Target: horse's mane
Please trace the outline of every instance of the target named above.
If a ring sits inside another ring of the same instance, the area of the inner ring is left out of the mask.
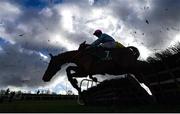
[[[79,50],[71,50],[73,51],[68,51],[60,53],[57,55],[54,56],[56,57],[68,54],[69,53],[79,52],[77,51]]]

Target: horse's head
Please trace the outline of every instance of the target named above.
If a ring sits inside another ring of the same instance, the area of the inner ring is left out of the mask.
[[[85,43],[87,42],[85,41],[82,43],[81,43],[78,49],[80,51],[84,50],[87,46],[88,46],[90,45]]]
[[[57,57],[52,55],[53,54],[49,54],[51,58],[51,59],[49,63],[48,68],[46,70],[44,75],[43,76],[42,80],[46,82],[50,81],[51,79],[57,72],[58,71],[61,69],[61,63],[60,65],[57,61]]]

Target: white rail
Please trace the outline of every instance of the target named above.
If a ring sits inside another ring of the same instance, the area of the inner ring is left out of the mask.
[[[87,81],[87,88],[85,89],[91,88],[93,85],[94,82],[96,85],[101,82],[98,81],[96,82],[92,80],[88,79],[83,79],[80,83],[80,88],[82,88],[82,86],[83,82]],[[79,103],[77,104],[84,105],[84,103],[80,101],[80,93],[79,93],[77,102]],[[89,82],[91,82],[91,86],[89,88]]]

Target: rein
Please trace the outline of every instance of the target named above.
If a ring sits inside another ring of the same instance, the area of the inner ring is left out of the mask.
[[[72,60],[80,54],[83,53],[81,51],[79,52],[70,59]]]

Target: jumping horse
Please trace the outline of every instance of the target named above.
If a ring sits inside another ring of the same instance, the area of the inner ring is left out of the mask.
[[[98,74],[99,74],[103,75],[108,74],[116,76],[118,75],[130,73],[135,75],[135,76],[141,83],[142,79],[139,74],[139,65],[140,65],[142,61],[137,60],[140,54],[137,48],[132,46],[124,48],[120,48],[106,49],[99,47],[89,48],[85,48],[89,45],[84,42],[82,43],[81,43],[78,50],[69,51],[53,56],[52,54],[48,54],[51,56],[51,59],[42,79],[46,82],[50,81],[53,76],[59,71],[61,70],[61,66],[64,64],[69,63],[73,63],[77,65],[78,66],[69,66],[66,70],[68,79],[72,85],[79,93],[81,92],[81,88],[78,87],[76,77],[85,77],[89,76],[91,78],[95,81],[97,81],[97,79],[91,76]],[[106,57],[102,58],[104,59],[97,57],[98,54],[104,52]],[[71,71],[75,71],[72,74]]]

